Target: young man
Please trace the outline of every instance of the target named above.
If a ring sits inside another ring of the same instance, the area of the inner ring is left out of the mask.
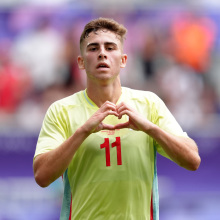
[[[78,58],[79,69],[85,69],[87,76],[87,89],[79,92],[52,104],[45,117],[39,137],[34,158],[33,168],[36,181],[40,186],[45,187],[63,175],[64,189],[64,196],[60,219],[92,219],[135,220],[140,219],[153,220],[158,219],[158,198],[156,164],[156,151],[169,158],[186,169],[195,170],[199,167],[200,159],[197,146],[182,130],[163,102],[154,94],[150,92],[133,90],[121,86],[119,74],[121,68],[126,67],[127,55],[123,53],[123,42],[126,31],[125,27],[110,19],[100,18],[87,23],[81,36],[80,43],[81,54]]]

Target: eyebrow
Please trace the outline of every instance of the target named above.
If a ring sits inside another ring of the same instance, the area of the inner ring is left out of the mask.
[[[95,43],[89,43],[87,44],[87,48],[93,46],[99,46],[99,43],[93,42]],[[105,42],[104,45],[113,45],[117,47],[119,46],[115,43],[113,42]]]

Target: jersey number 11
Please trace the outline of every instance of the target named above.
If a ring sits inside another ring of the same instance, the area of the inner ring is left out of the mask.
[[[111,144],[111,148],[116,147],[117,151],[117,165],[122,165],[121,147],[121,142],[120,137],[116,137],[116,141]],[[105,139],[104,143],[100,145],[101,150],[102,149],[105,148],[106,164],[106,166],[111,166],[110,157],[110,147],[109,138],[105,138]]]

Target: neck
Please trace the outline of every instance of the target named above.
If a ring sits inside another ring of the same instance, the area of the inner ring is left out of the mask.
[[[107,101],[109,101],[115,104],[116,104],[121,95],[121,85],[120,80],[116,80],[113,84],[105,85],[95,85],[95,86],[88,83],[87,84],[87,94],[92,101],[99,107],[100,107]]]

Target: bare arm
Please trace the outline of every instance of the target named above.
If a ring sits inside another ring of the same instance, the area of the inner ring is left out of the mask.
[[[72,158],[79,147],[85,139],[87,136],[85,132],[84,132],[82,128],[79,128],[74,134],[57,148],[48,152],[38,155],[34,160],[33,167],[35,179],[38,184],[42,187],[46,187],[58,178],[64,173],[72,159]]]
[[[34,174],[36,182],[42,187],[46,187],[62,175],[68,167],[75,153],[80,146],[83,142],[90,134],[98,131],[104,129],[114,129],[114,126],[110,125],[103,124],[102,121],[109,115],[114,115],[118,116],[116,111],[116,107],[113,103],[107,102],[103,104],[103,105],[86,123],[76,130],[74,134],[71,136],[57,148],[46,153],[41,154],[36,157],[34,161],[33,166]]]
[[[196,144],[191,138],[187,137],[180,137],[170,134],[169,133],[164,131],[157,126],[155,125],[151,125],[153,126],[149,128],[145,131],[159,144],[160,144],[169,157],[175,162],[186,169],[194,171],[195,170],[197,170],[200,164],[201,160],[198,152],[198,148]]]
[[[120,118],[123,114],[127,114],[129,117],[129,121],[125,123],[116,125],[115,129],[126,128],[131,128],[135,130],[139,130],[144,132],[151,136],[164,150],[171,159],[178,164],[186,169],[191,170],[195,170],[199,167],[201,160],[198,152],[198,148],[195,142],[191,138],[185,137],[178,137],[167,132],[163,130],[145,118],[144,118],[137,112],[124,103],[120,103],[117,107],[117,110]]]

